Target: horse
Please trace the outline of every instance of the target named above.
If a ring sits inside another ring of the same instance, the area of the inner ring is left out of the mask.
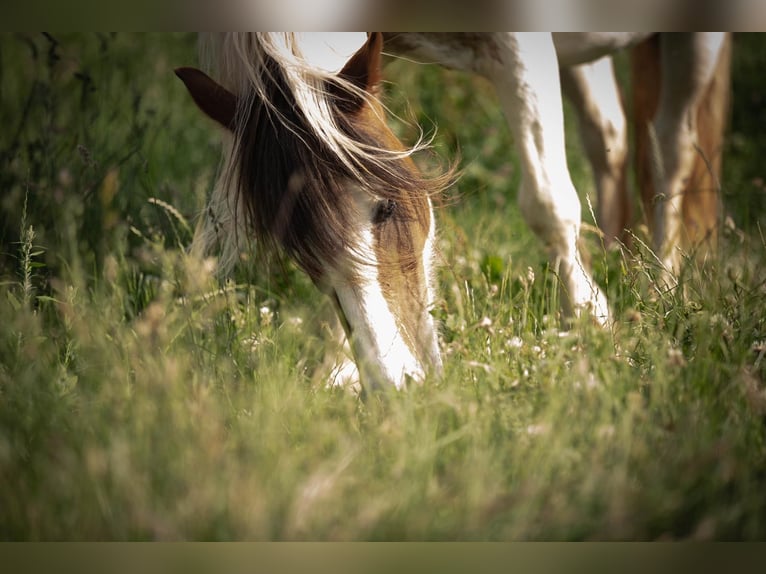
[[[560,281],[562,311],[566,317],[588,312],[599,324],[608,325],[609,312],[605,296],[582,261],[577,245],[581,223],[581,204],[567,168],[557,48],[550,34],[520,33],[462,34],[355,34],[231,33],[209,40],[218,61],[218,80],[193,67],[176,70],[200,109],[228,132],[222,169],[201,228],[195,239],[195,250],[203,254],[219,243],[224,268],[232,262],[242,237],[254,236],[259,245],[281,248],[331,298],[349,341],[365,387],[393,386],[400,389],[442,369],[436,326],[429,312],[436,298],[434,267],[436,229],[431,198],[453,180],[451,171],[436,177],[423,177],[412,160],[412,154],[427,146],[427,140],[406,148],[389,130],[379,97],[382,49],[412,56],[483,75],[495,85],[521,160],[522,182],[517,201],[527,223],[547,246]],[[593,54],[610,51],[599,44]]]

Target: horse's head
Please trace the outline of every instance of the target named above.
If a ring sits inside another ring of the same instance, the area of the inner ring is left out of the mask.
[[[333,300],[350,340],[364,384],[371,386],[392,384],[401,389],[409,376],[419,381],[428,371],[441,369],[436,330],[429,310],[434,297],[432,270],[435,236],[431,196],[443,182],[422,178],[409,153],[386,125],[384,109],[377,98],[381,61],[381,36],[373,33],[337,73],[319,75],[320,82],[305,81],[311,70],[284,63],[268,41],[249,50],[256,55],[256,65],[250,64],[250,87],[242,93],[232,93],[196,69],[185,68],[177,71],[202,111],[235,134],[230,170],[236,205],[242,204],[248,228],[262,244],[280,246]],[[293,46],[289,48],[290,58],[300,52]]]

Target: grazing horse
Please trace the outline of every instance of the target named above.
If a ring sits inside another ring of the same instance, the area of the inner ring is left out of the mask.
[[[216,243],[223,248],[222,265],[232,262],[241,238],[252,235],[261,246],[277,246],[290,256],[334,302],[366,386],[392,385],[401,389],[409,378],[417,380],[442,367],[436,329],[429,311],[435,298],[433,271],[435,228],[431,197],[451,181],[451,173],[433,179],[420,175],[410,156],[425,145],[421,141],[411,148],[403,146],[386,125],[384,109],[378,98],[384,35],[233,33],[214,37],[209,43],[217,55],[218,81],[191,67],[176,70],[200,108],[230,134],[224,147],[224,164],[195,247],[204,253]],[[385,36],[386,49],[480,74],[494,83],[521,158],[522,183],[517,200],[525,220],[548,248],[560,280],[563,312],[570,316],[585,310],[604,325],[609,316],[605,297],[582,262],[577,246],[581,221],[581,205],[566,164],[563,117],[556,46],[550,34],[496,33],[488,34],[392,34]],[[597,55],[616,48],[610,39],[589,52]],[[619,40],[617,48],[634,40]]]
[[[220,84],[193,67],[176,70],[200,108],[230,133],[221,174],[194,249],[204,252],[217,243],[224,247],[223,265],[229,264],[241,238],[254,235],[258,246],[278,246],[309,275],[315,284],[331,298],[348,337],[361,378],[368,387],[391,385],[401,388],[409,377],[420,381],[430,371],[438,372],[442,366],[436,330],[430,309],[435,297],[433,270],[435,225],[430,197],[442,190],[451,177],[427,178],[420,174],[410,155],[423,145],[406,150],[386,125],[384,109],[377,97],[381,68],[382,36],[273,34],[230,34],[212,38],[219,60]]]

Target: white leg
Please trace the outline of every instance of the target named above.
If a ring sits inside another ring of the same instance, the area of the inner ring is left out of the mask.
[[[675,34],[663,34],[661,39],[662,61],[662,87],[658,109],[653,125],[656,135],[655,166],[654,175],[656,192],[654,218],[654,238],[655,248],[663,263],[667,274],[672,275],[677,273],[680,267],[680,253],[676,246],[680,243],[683,224],[682,203],[682,191],[694,165],[697,138],[696,111],[700,98],[711,79],[724,38],[724,33],[681,33]]]
[[[539,237],[549,246],[554,264],[558,267],[563,291],[562,301],[565,313],[572,314],[586,308],[602,323],[608,323],[608,309],[604,295],[582,263],[577,247],[581,218],[581,205],[569,173],[566,160],[563,113],[557,60],[550,34],[532,33],[500,35],[497,40],[498,57],[485,61],[483,73],[494,83],[517,144],[523,172],[519,204],[526,221]]]
[[[412,54],[427,62],[437,62],[446,66],[478,73],[486,77],[494,84],[517,144],[523,171],[519,202],[522,213],[533,230],[550,248],[554,265],[558,268],[564,293],[562,299],[565,313],[570,315],[587,307],[601,323],[608,323],[608,310],[605,297],[583,265],[576,246],[581,220],[581,206],[566,164],[563,115],[557,57],[550,33],[446,34],[429,34],[407,33],[388,35],[386,46],[396,52]]]
[[[593,172],[598,197],[597,204],[597,221],[604,234],[607,246],[616,239],[621,239],[624,231],[630,222],[631,210],[627,187],[628,148],[627,139],[627,125],[611,57],[605,57],[589,64],[561,68],[562,90],[573,104],[578,116],[581,138]]]

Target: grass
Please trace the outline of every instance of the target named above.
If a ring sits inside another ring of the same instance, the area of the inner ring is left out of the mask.
[[[582,321],[566,332],[558,328],[556,280],[539,245],[523,224],[513,203],[519,167],[509,153],[512,143],[487,85],[456,73],[390,64],[389,102],[400,115],[438,124],[437,151],[445,157],[459,149],[465,174],[440,211],[443,300],[437,309],[445,358],[445,376],[403,393],[381,394],[366,401],[320,384],[327,308],[306,277],[290,267],[265,274],[261,262],[247,262],[224,284],[183,255],[218,162],[217,131],[196,111],[171,69],[196,61],[193,36],[121,35],[0,35],[1,136],[0,203],[0,538],[7,540],[243,539],[402,540],[763,539],[766,534],[766,278],[762,183],[758,181],[763,140],[740,114],[756,108],[759,85],[746,73],[765,57],[761,36],[737,36],[733,117],[723,184],[724,202],[734,224],[723,229],[719,256],[704,267],[690,261],[675,292],[656,289],[654,259],[647,250],[603,252],[595,233],[584,236],[600,283],[606,288],[617,324],[607,331]],[[568,115],[571,169],[583,197],[594,192]]]

